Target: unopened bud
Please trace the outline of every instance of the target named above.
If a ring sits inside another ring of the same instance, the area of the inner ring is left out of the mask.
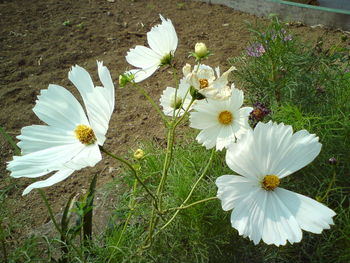
[[[137,149],[134,153],[133,157],[138,160],[142,159],[145,155],[144,151],[141,149]]]
[[[123,88],[129,83],[133,82],[135,77],[134,74],[133,74],[129,72],[126,72],[120,75],[119,76],[119,85],[122,89]]]
[[[207,56],[208,54],[208,50],[205,44],[201,42],[200,43],[196,43],[195,48],[195,54],[196,54],[198,58],[203,58]]]
[[[337,163],[337,159],[335,157],[331,157],[330,159],[329,157],[328,163],[331,165],[336,165]]]

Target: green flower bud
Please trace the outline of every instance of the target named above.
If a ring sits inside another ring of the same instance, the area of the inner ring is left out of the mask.
[[[201,43],[196,43],[195,48],[195,53],[197,56],[197,58],[203,58],[207,56],[208,54],[209,53],[207,48],[205,44],[200,42]]]
[[[119,85],[122,89],[123,88],[129,83],[133,82],[135,77],[132,73],[131,73],[125,72],[127,73],[124,73],[120,75],[119,76]]]

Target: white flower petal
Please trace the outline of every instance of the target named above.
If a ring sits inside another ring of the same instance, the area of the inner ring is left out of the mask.
[[[264,214],[263,214],[266,197],[264,192],[260,191],[260,189],[255,187],[254,189],[245,193],[245,196],[242,192],[241,198],[237,199],[236,204],[231,214],[231,224],[233,228],[237,229],[240,235],[247,236],[251,239],[254,235],[254,243],[256,244],[259,242],[261,235],[263,221],[262,221]],[[248,184],[242,184],[243,188]]]
[[[175,115],[182,116],[184,112],[183,107],[179,109],[174,109],[175,97],[175,93],[177,98],[176,100],[179,103],[183,103],[183,99],[184,99],[182,94],[180,94],[180,90],[178,89],[176,93],[176,89],[171,87],[167,87],[163,92],[163,93],[160,99],[160,105],[162,106],[164,114],[167,116],[173,116],[175,110]]]
[[[73,131],[78,124],[90,125],[86,117],[83,109],[80,104],[72,94],[67,90],[61,86],[55,85],[50,84],[48,89],[43,90],[42,89],[35,106],[33,109],[34,113],[43,121],[49,125],[59,128]]]
[[[282,155],[282,149],[279,149],[279,161],[277,165],[270,169],[275,169],[275,173],[279,175],[280,178],[287,176],[296,171],[297,171],[310,163],[317,157],[321,150],[322,145],[319,141],[315,134],[309,134],[306,130],[302,130],[293,134],[290,145],[288,151],[285,148],[286,151],[284,155]]]
[[[198,129],[206,129],[215,126],[217,126],[217,118],[215,115],[211,115],[203,114],[203,112],[191,112],[190,115],[190,127]]]
[[[230,73],[234,70],[236,70],[236,68],[232,66],[230,69],[223,73],[221,77],[220,74],[220,70],[217,68],[216,70],[218,78],[213,82],[214,87],[219,89],[226,86],[228,82],[228,78],[229,74]]]
[[[157,64],[156,66],[148,68],[142,69],[134,69],[127,72],[125,73],[128,74],[133,74],[135,78],[134,77],[134,82],[137,83],[138,83],[146,79],[152,75],[159,67]]]
[[[17,178],[21,177],[25,177],[32,178],[41,176],[50,172],[54,170],[58,170],[64,163],[68,162],[81,152],[85,146],[78,141],[76,143],[63,145],[58,146],[45,149],[20,156],[14,156],[14,159],[8,163],[7,168],[11,172],[10,176]]]
[[[97,144],[93,144],[95,145],[90,145],[86,146],[80,151],[78,155],[77,155],[68,162],[67,162],[63,164],[65,168],[77,170],[81,169],[88,166],[92,167],[98,163],[102,158],[101,153]]]
[[[235,143],[230,147],[228,149],[226,153],[226,162],[230,169],[243,176],[249,178],[257,180],[262,174],[259,168],[259,163],[258,165],[259,158],[256,158],[253,149],[254,141],[253,130],[247,130],[247,132]]]
[[[62,169],[64,170],[60,170],[46,180],[36,182],[30,185],[23,191],[22,195],[26,195],[27,194],[32,190],[38,188],[42,188],[54,185],[55,184],[64,180],[71,175],[74,171],[75,170],[66,169]]]
[[[321,233],[323,229],[329,229],[333,222],[332,217],[336,215],[335,212],[324,205],[310,198],[294,192],[280,188],[278,188],[275,190],[282,202],[284,203],[291,213],[296,219],[301,229],[317,234]]]
[[[156,53],[156,52],[149,48],[142,46],[139,46],[139,45],[134,48],[129,50],[126,57],[127,62],[135,67],[144,69],[147,68],[156,67],[160,66],[162,56]]]
[[[102,87],[94,87],[92,80],[88,72],[84,69],[77,65],[70,70],[68,77],[77,88],[79,91],[84,101],[89,119],[91,127],[94,131],[98,142],[101,146],[105,140],[105,135],[107,131],[110,118],[113,111],[111,99],[115,98],[110,98],[111,90],[110,92],[111,87],[106,88]],[[107,81],[105,74],[104,76],[104,81]],[[103,69],[100,64],[100,70]]]
[[[237,199],[238,200],[245,197],[250,192],[256,188],[256,182],[250,180],[246,178],[241,176],[228,175],[224,175],[217,178],[215,182],[218,188],[217,197],[221,200],[222,210],[227,211],[232,209],[238,205]]]
[[[265,218],[262,236],[263,241],[267,244],[273,244],[277,246],[281,245],[285,245],[288,240],[292,244],[295,242],[300,242],[302,237],[302,233],[299,225],[295,218],[290,211],[280,199],[280,197],[278,193],[276,188],[274,191],[269,191],[261,190],[266,192],[268,198],[266,203]]]
[[[235,141],[235,133],[232,132],[232,128],[233,127],[229,126],[222,125],[220,131],[217,136],[216,149],[217,150],[222,150],[223,148],[228,146]]]
[[[237,110],[242,106],[243,102],[243,91],[235,88],[232,89],[232,94],[230,98],[230,104],[234,106],[234,108],[232,110],[236,111]]]
[[[115,103],[115,90],[112,78],[109,71],[107,67],[103,65],[103,62],[101,62],[97,61],[99,78],[105,90],[104,94],[105,96],[106,101],[108,104],[108,109],[106,106],[106,109],[110,115],[112,114],[114,109]]]
[[[154,50],[158,55],[162,57],[170,53],[174,53],[177,47],[178,41],[177,35],[174,27],[170,19],[167,19],[163,18],[160,14],[160,17],[162,21],[162,23],[153,27],[152,27],[151,31],[147,33],[147,37],[148,43],[152,50]]]
[[[21,135],[16,137],[21,141],[17,144],[24,155],[33,152],[38,151],[57,146],[68,144],[77,143],[77,139],[75,136],[73,131],[67,131],[67,130],[51,126],[39,125],[34,125],[30,126],[27,126],[21,129]]]
[[[203,130],[197,135],[196,139],[198,142],[199,143],[206,147],[206,149],[210,149],[214,147],[216,145],[217,133],[217,127],[214,126]]]
[[[319,153],[321,149],[321,145],[318,141],[318,137],[304,130],[293,134],[292,127],[288,125],[272,123],[271,121],[266,124],[259,122],[254,130],[255,143],[252,151],[254,151],[256,158],[259,158],[258,163],[261,174],[265,175],[270,174],[274,174],[282,178],[302,168],[311,162]]]

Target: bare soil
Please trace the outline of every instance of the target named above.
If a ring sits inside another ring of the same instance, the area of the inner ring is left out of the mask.
[[[63,86],[78,95],[73,85],[69,82],[67,75],[71,66],[77,64],[88,70],[98,85],[96,60],[102,61],[109,68],[116,87],[116,108],[111,120],[105,147],[120,155],[128,155],[132,149],[137,149],[140,142],[153,140],[165,145],[165,136],[160,119],[144,97],[131,88],[120,89],[117,84],[119,74],[130,68],[125,59],[128,50],[138,44],[147,45],[146,34],[152,27],[160,22],[159,14],[171,19],[177,31],[179,43],[175,58],[176,66],[180,71],[185,62],[193,62],[188,57],[188,52],[192,50],[196,42],[205,42],[215,55],[210,57],[206,64],[216,67],[220,65],[222,70],[228,69],[227,58],[239,55],[244,51],[251,37],[246,25],[247,21],[252,24],[264,25],[269,21],[222,6],[187,0],[58,0],[0,0],[0,125],[13,137],[19,135],[22,127],[41,123],[32,111],[37,95],[51,83]],[[11,235],[7,240],[13,244],[36,228],[48,222],[48,214],[38,193],[34,191],[27,196],[21,197],[22,190],[33,181],[29,179],[12,179],[6,169],[6,162],[12,160],[13,150],[2,136],[0,142],[0,190],[8,194],[0,209],[8,211],[3,221],[4,226],[11,229]],[[93,168],[76,172],[68,179],[45,190],[55,212],[59,212],[70,194],[86,189],[93,174],[101,173],[98,180],[99,186],[111,181],[114,176],[118,176],[120,169],[119,165],[106,156],[100,163]],[[290,28],[294,34],[314,43],[322,35],[327,46],[338,42],[342,33],[323,29],[306,27],[298,23]],[[170,72],[165,68],[160,70],[150,79],[142,83],[154,100],[158,101],[163,89],[174,84]],[[17,221],[16,228],[12,223]]]

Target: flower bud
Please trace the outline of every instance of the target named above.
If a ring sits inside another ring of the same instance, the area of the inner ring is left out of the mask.
[[[330,159],[329,157],[328,163],[331,165],[336,165],[337,163],[337,159],[335,157],[331,157]]]
[[[203,58],[207,56],[209,52],[208,51],[206,45],[204,43],[200,42],[201,43],[196,43],[195,48],[195,53],[198,58]]]
[[[141,160],[145,155],[144,151],[142,149],[138,149],[134,152],[133,157],[137,160]]]
[[[120,88],[124,88],[127,84],[133,82],[135,77],[132,73],[126,72],[120,75],[119,76],[119,84]]]

